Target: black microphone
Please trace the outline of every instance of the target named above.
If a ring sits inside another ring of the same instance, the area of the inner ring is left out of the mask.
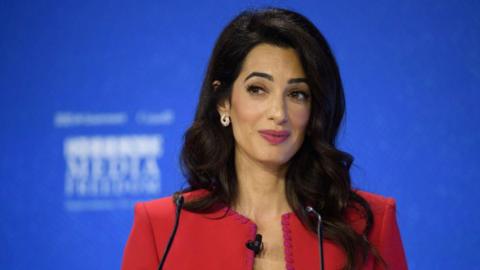
[[[322,218],[320,214],[314,209],[310,206],[307,206],[305,209],[307,213],[313,214],[313,215],[317,217],[317,233],[319,241],[320,265],[320,270],[323,270],[324,268],[324,263],[323,244],[323,233]]]
[[[171,246],[175,237],[179,222],[179,221],[181,210],[183,206],[184,200],[183,196],[180,193],[175,200],[176,209],[176,213],[174,227],[169,239],[163,255],[159,265],[158,270],[162,270],[163,266],[165,262]]]
[[[255,256],[260,253],[263,249],[262,235],[260,234],[256,234],[254,240],[251,240],[246,243],[246,247],[254,252]]]

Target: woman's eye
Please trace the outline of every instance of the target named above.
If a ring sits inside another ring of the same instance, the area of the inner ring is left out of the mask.
[[[310,97],[310,96],[307,92],[303,91],[293,91],[288,95],[295,99],[299,101],[308,101]]]
[[[253,85],[250,86],[248,86],[247,89],[248,92],[253,95],[258,95],[263,93],[266,91],[261,87]]]

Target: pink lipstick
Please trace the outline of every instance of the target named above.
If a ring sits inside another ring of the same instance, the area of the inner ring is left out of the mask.
[[[290,135],[290,132],[288,131],[265,130],[260,130],[259,132],[261,136],[271,144],[275,144],[273,145],[279,144],[287,140]]]

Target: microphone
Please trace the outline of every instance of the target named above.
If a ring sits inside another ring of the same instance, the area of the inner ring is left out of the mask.
[[[253,240],[247,241],[246,246],[246,247],[254,252],[255,256],[260,253],[263,249],[262,235],[260,234],[256,234],[255,236],[255,240]]]
[[[323,233],[322,218],[320,214],[312,207],[311,206],[307,206],[305,209],[306,212],[311,214],[317,217],[317,233],[319,241],[320,270],[323,270],[324,268],[324,263],[323,244]]]
[[[181,210],[183,206],[184,200],[183,196],[180,193],[175,200],[176,209],[176,213],[174,227],[169,239],[163,255],[158,267],[158,270],[162,270],[163,266],[165,262],[171,246],[175,237],[179,222],[179,221]]]

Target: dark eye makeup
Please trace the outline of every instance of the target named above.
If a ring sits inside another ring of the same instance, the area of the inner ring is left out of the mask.
[[[289,91],[287,96],[292,98],[296,101],[301,102],[307,102],[310,98],[310,94],[308,90],[303,90],[297,89],[299,90],[293,90]],[[264,88],[264,87],[253,84],[252,85],[248,85],[246,86],[246,90],[249,94],[254,95],[260,95],[268,91]]]
[[[294,90],[289,93],[289,97],[290,96],[299,101],[308,101],[310,99],[310,95],[308,91],[300,90]]]
[[[246,88],[248,93],[255,95],[261,94],[262,93],[266,91],[262,87],[255,85],[248,85]]]

